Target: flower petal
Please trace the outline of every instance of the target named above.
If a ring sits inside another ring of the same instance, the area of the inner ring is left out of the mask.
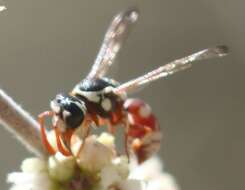
[[[13,185],[11,190],[23,190],[23,188],[25,188],[24,190],[50,190],[53,188],[54,184],[50,179],[47,173],[31,173],[17,172],[13,172],[8,175],[7,181],[8,183],[12,183]]]
[[[24,160],[21,165],[21,170],[24,172],[38,173],[42,172],[47,171],[47,167],[46,164],[47,164],[44,160],[37,158],[28,158]]]
[[[91,136],[87,138],[86,139],[86,140],[81,152],[78,156],[78,157],[77,161],[80,168],[83,169],[87,170],[91,172],[96,172],[100,170],[105,166],[111,163],[111,161],[114,155],[111,149],[99,142],[97,140],[95,136]]]
[[[123,190],[144,190],[146,189],[146,185],[144,181],[136,180],[128,180],[124,181],[118,184],[118,189]]]
[[[102,187],[104,188],[102,189],[106,189],[110,186],[116,184],[121,181],[123,180],[121,176],[119,174],[116,168],[112,165],[109,165],[107,166],[103,168],[102,168],[100,176],[101,178],[101,182],[100,182]]]
[[[132,179],[144,180],[148,180],[156,178],[160,175],[162,174],[163,165],[159,158],[157,157],[153,157],[151,158],[140,165],[138,165],[132,162],[130,166],[130,173],[129,178]]]
[[[75,169],[75,165],[76,163],[74,158],[72,157],[66,157],[61,154],[62,153],[57,152],[55,155],[55,156],[50,157],[48,161],[48,165],[49,173],[52,178],[57,180],[60,181],[65,181],[69,179],[73,176]]]
[[[179,187],[176,182],[174,178],[169,174],[166,173],[162,175],[155,179],[149,181],[149,183],[147,185],[147,190],[179,190]]]

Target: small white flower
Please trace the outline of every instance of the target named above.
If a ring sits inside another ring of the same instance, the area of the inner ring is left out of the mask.
[[[146,180],[150,180],[156,178],[160,175],[162,174],[163,166],[163,165],[159,158],[157,157],[153,157],[151,158],[140,165],[136,165],[138,164],[133,161],[130,163],[130,173],[129,178],[131,179]]]
[[[79,155],[77,153],[82,144],[82,140],[75,134],[73,140],[71,147],[72,153],[78,157],[67,157],[58,152],[54,156],[50,156],[48,160],[44,160],[39,158],[29,158],[23,161],[21,167],[22,172],[15,172],[8,175],[8,182],[12,183],[11,190],[78,190],[82,189],[87,190],[166,190],[178,190],[176,183],[171,175],[163,171],[162,162],[156,157],[152,158],[140,165],[136,164],[136,159],[132,159],[128,163],[128,158],[124,155],[120,156],[116,156],[114,137],[109,134],[104,133],[98,137],[94,135],[90,136],[86,139]],[[53,147],[56,147],[55,134],[51,131],[48,135]]]
[[[101,177],[101,184],[100,182],[101,188],[102,190],[106,190],[110,189],[114,190],[145,190],[146,186],[144,181],[140,180],[128,179],[120,175],[120,171],[118,170],[117,170],[116,166],[111,165],[103,168],[100,175]]]
[[[112,157],[113,159],[114,154],[110,148],[109,148],[105,145],[101,143],[97,140],[95,135],[94,135],[87,138],[86,139],[83,146],[81,151],[79,155],[78,154],[77,162],[80,168],[91,172],[96,172],[100,170],[105,166],[111,163]],[[77,142],[77,143],[73,145],[72,149],[73,149],[75,156],[80,146],[81,148],[81,142]]]
[[[126,180],[121,182],[117,185],[118,190],[119,189],[120,190],[145,190],[146,188],[146,183],[145,185],[144,181],[136,180]]]
[[[170,174],[166,173],[164,174],[163,174],[156,178],[149,181],[147,185],[147,190],[179,190],[179,188],[174,178]]]
[[[11,190],[53,190],[55,185],[50,179],[47,173],[41,172],[43,173],[33,173],[27,172],[29,173],[21,172],[15,172],[10,174],[9,173],[7,180],[8,182],[13,184],[11,188]]]
[[[115,167],[116,166],[110,165],[107,166],[102,169],[100,174],[101,182],[102,189],[107,189],[111,186],[118,184],[119,182],[123,180],[123,179],[120,175]]]
[[[147,183],[146,188],[146,190],[179,190],[179,188],[176,182],[172,176],[164,171],[163,169],[163,165],[159,158],[155,157],[153,157],[146,161],[142,164],[138,166],[134,163],[131,164],[131,171],[129,177],[130,179],[134,179],[143,180]]]
[[[102,188],[103,189],[107,189],[112,186],[117,186],[122,183],[127,179],[129,173],[129,169],[128,160],[125,156],[120,156],[122,157],[118,157],[112,160],[111,164],[104,167],[102,169],[100,173],[100,178],[101,180],[100,185]]]
[[[75,171],[75,165],[76,163],[74,157],[66,157],[61,154],[62,153],[57,152],[55,155],[55,156],[50,157],[48,161],[48,169],[50,177],[51,177],[54,179],[63,182],[61,181],[66,181],[72,177]]]
[[[116,147],[115,146],[115,137],[108,133],[104,133],[106,132],[103,133],[97,138],[98,142],[102,143],[103,144],[112,150],[115,151]]]
[[[21,167],[22,172],[14,172],[9,174],[7,178],[7,183],[12,183],[11,190],[52,190],[56,189],[56,183],[50,179],[48,172],[47,166],[47,162],[41,159],[37,158],[28,158],[23,161]]]
[[[119,157],[118,157],[112,160],[112,164],[114,165],[119,175],[124,179],[126,179],[128,177],[129,173],[129,165],[128,158],[125,156],[121,156]]]
[[[47,172],[48,168],[47,170],[47,165],[45,161],[41,159],[37,158],[28,158],[24,160],[21,165],[21,170],[26,173],[34,173]]]

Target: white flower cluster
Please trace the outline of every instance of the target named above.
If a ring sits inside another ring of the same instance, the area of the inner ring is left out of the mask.
[[[114,137],[106,133],[103,133],[98,137],[94,135],[87,138],[81,152],[77,158],[73,157],[65,157],[59,153],[52,156],[47,160],[43,160],[40,158],[29,158],[23,161],[21,167],[22,172],[13,172],[8,175],[8,182],[12,184],[11,190],[91,190],[178,190],[178,187],[171,175],[163,172],[161,163],[159,159],[155,157],[152,158],[140,165],[138,165],[132,161],[129,163],[126,156],[117,156],[115,152]],[[71,148],[74,154],[77,152],[82,142],[77,136],[76,139]],[[49,138],[50,140],[54,139],[54,135],[50,133]],[[55,148],[55,143],[52,144]]]

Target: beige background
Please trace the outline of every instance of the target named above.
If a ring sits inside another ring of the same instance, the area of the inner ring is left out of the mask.
[[[0,85],[24,107],[34,115],[48,109],[49,101],[57,93],[61,91],[69,91],[89,70],[96,55],[105,31],[113,15],[131,5],[137,5],[141,12],[140,19],[119,57],[116,65],[111,73],[120,81],[125,81],[171,60],[188,54],[197,50],[217,44],[228,44],[232,51],[230,56],[220,59],[206,61],[190,70],[152,84],[137,95],[151,104],[160,121],[165,137],[161,151],[161,156],[164,160],[166,168],[177,177],[178,182],[184,190],[219,190],[244,189],[245,131],[244,102],[244,75],[245,71],[244,40],[245,29],[244,24],[244,11],[245,3],[241,0],[205,0],[201,1],[193,0],[155,0],[149,1],[109,0],[105,1],[83,0],[76,1],[66,0],[20,0],[9,0],[4,3],[8,6],[8,10],[0,14]],[[0,189],[6,189],[5,176],[10,171],[17,170],[22,160],[30,154],[4,130],[0,127]]]

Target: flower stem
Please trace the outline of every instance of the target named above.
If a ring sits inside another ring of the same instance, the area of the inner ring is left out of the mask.
[[[36,120],[32,117],[22,108],[10,97],[2,90],[0,88],[0,124],[1,124],[9,131],[23,144],[24,144],[27,149],[33,153],[38,156],[45,157],[47,156],[47,153],[43,147],[42,142],[41,144],[39,125]]]

